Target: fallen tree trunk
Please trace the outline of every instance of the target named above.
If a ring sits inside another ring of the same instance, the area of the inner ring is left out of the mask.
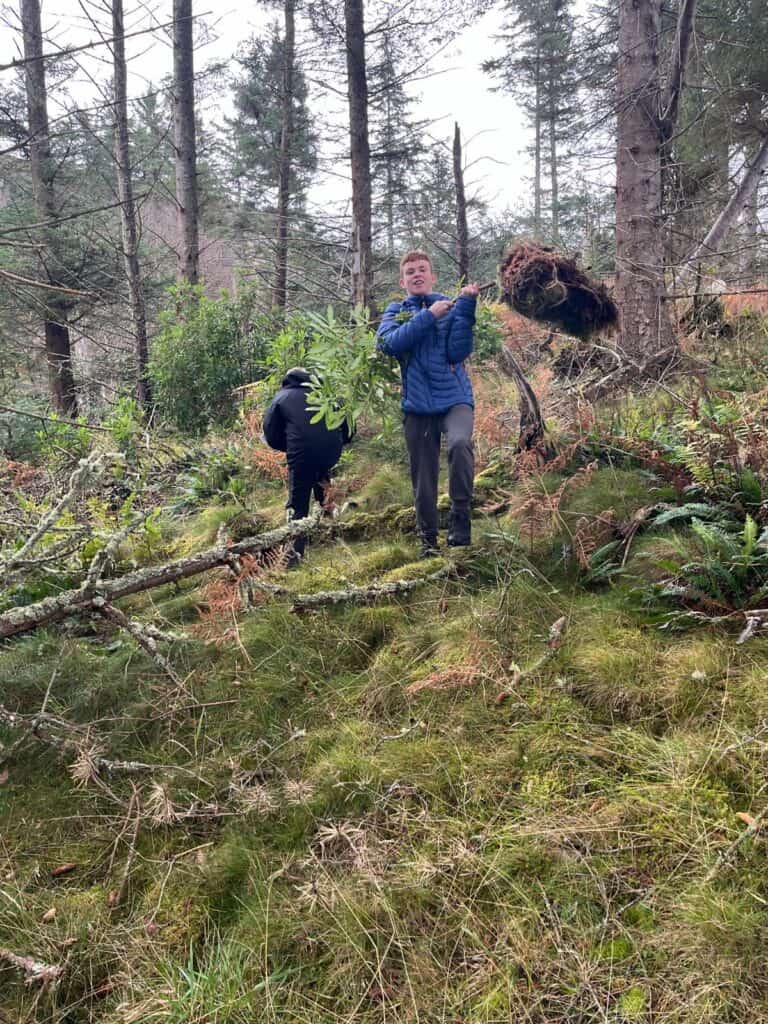
[[[101,613],[105,605],[121,598],[201,574],[214,568],[230,565],[244,554],[257,554],[271,550],[294,538],[308,535],[318,523],[317,517],[310,517],[269,532],[245,539],[229,546],[221,545],[198,554],[161,565],[142,569],[115,579],[87,583],[75,590],[70,590],[27,606],[14,608],[0,615],[0,638],[4,638],[62,620],[70,616],[96,611]]]

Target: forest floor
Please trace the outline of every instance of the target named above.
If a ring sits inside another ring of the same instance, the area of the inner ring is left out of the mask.
[[[666,540],[640,530],[625,551],[625,573],[585,584],[572,543],[577,524],[625,521],[652,501],[673,500],[669,487],[642,469],[606,459],[537,478],[538,514],[529,530],[511,505],[534,494],[530,484],[505,483],[475,511],[473,547],[419,563],[415,538],[381,522],[376,535],[312,542],[299,570],[261,569],[255,579],[303,594],[426,576],[454,562],[452,572],[401,596],[295,611],[291,598],[255,590],[245,606],[242,587],[224,570],[124,600],[120,606],[137,619],[184,636],[161,648],[175,669],[175,681],[133,639],[106,625],[54,627],[8,641],[0,650],[1,703],[21,714],[45,713],[65,724],[31,733],[0,725],[0,949],[62,970],[47,984],[32,982],[7,960],[0,967],[0,1022],[242,1024],[280,1020],[311,1024],[659,1021],[692,1024],[768,1021],[768,867],[763,820],[768,759],[768,638],[758,633],[739,645],[739,629],[707,625],[683,633],[662,629],[637,596],[638,580],[657,576]],[[162,544],[172,556],[211,546],[221,525],[233,531],[244,508],[266,526],[282,522],[283,484],[258,475],[249,464],[246,489],[167,520]],[[385,462],[380,441],[353,444],[339,477],[357,503],[341,520],[411,502],[401,446]],[[141,763],[132,771],[97,767],[98,758]]]

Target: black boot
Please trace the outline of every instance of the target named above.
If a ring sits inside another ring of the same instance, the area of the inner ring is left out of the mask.
[[[424,559],[435,557],[439,555],[439,550],[437,538],[430,538],[422,537],[419,558]]]
[[[471,518],[469,510],[452,510],[449,519],[449,527],[447,541],[448,545],[453,547],[464,546],[469,546],[471,543]]]

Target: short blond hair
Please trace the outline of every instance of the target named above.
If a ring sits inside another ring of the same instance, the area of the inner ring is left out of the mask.
[[[432,263],[428,254],[421,250],[415,249],[405,253],[401,259],[399,265],[401,274],[405,265],[410,262],[414,262],[418,260],[425,260],[432,269]]]

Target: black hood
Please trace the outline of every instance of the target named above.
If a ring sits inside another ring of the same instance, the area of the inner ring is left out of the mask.
[[[295,388],[302,387],[309,383],[311,378],[309,373],[304,367],[294,367],[288,370],[282,381],[282,387],[293,387]]]

